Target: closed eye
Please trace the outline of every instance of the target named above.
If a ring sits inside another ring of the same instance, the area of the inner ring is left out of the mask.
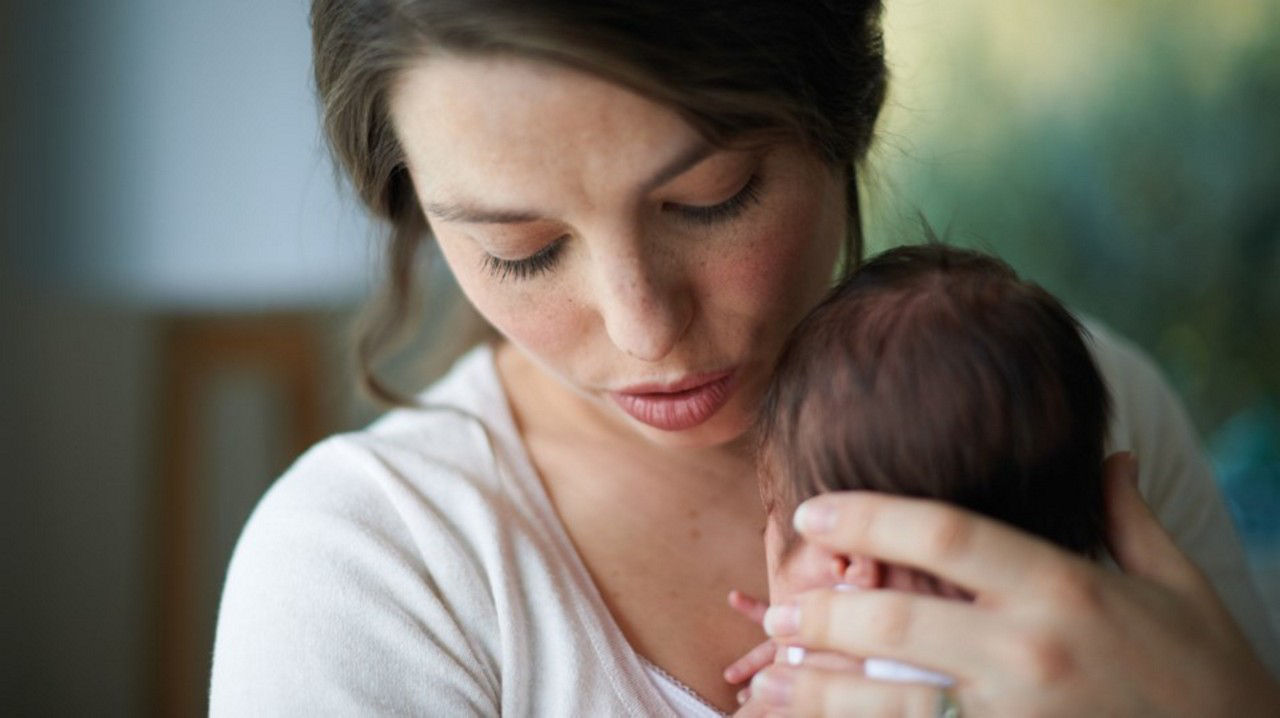
[[[714,205],[704,206],[676,204],[670,204],[666,207],[684,219],[699,224],[713,224],[733,219],[740,215],[746,208],[760,200],[760,176],[756,174],[751,176],[739,191],[727,200]]]
[[[665,205],[666,209],[675,213],[683,219],[697,224],[710,225],[734,219],[740,215],[751,205],[760,202],[760,175],[756,174],[751,176],[738,192],[723,202],[707,206],[672,204]],[[554,266],[566,237],[560,237],[528,257],[512,260],[505,259],[486,254],[482,259],[482,269],[500,280],[511,278],[518,280],[527,279],[546,272]]]
[[[494,276],[501,281],[510,278],[520,280],[529,278],[545,272],[554,266],[566,237],[560,237],[528,257],[512,260],[505,259],[485,254],[482,260],[482,269]]]

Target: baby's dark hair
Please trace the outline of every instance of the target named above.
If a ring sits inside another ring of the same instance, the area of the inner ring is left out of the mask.
[[[763,402],[759,427],[762,496],[771,512],[779,511],[786,547],[796,543],[788,519],[799,502],[823,492],[859,489],[938,499],[990,516],[1090,557],[1100,554],[1104,537],[1102,466],[1110,399],[1075,318],[1046,290],[1020,279],[1007,264],[989,255],[934,243],[892,249],[867,262],[839,286],[794,330]]]

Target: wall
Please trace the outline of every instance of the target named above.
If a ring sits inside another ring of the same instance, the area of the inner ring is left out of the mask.
[[[336,333],[368,283],[373,256],[369,226],[351,201],[343,198],[321,144],[310,80],[307,1],[19,0],[0,4],[0,429],[0,544],[0,661],[0,715],[139,715],[148,713],[153,680],[157,456],[170,437],[158,422],[158,332],[166,316],[292,310],[311,312]],[[197,555],[202,629],[208,634],[228,548],[251,503],[280,468],[265,445],[277,431],[269,397],[257,377],[231,373],[203,410],[213,446],[235,447],[207,466],[204,501],[214,517]],[[345,385],[329,397],[339,412],[350,398]]]

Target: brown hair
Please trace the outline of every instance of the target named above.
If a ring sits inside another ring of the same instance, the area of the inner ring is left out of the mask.
[[[1103,541],[1102,464],[1109,405],[1107,390],[1072,315],[1044,289],[1020,279],[1004,262],[982,254],[933,243],[890,250],[869,261],[837,288],[796,329],[783,354],[760,416],[761,484],[766,503],[786,517],[802,501],[821,492],[858,489],[941,499],[1001,520],[1085,555],[1096,555]],[[787,546],[796,540],[784,519]]]
[[[560,63],[602,76],[676,109],[712,142],[723,144],[749,133],[793,136],[848,175],[849,224],[842,273],[861,257],[861,235],[854,167],[865,155],[885,93],[886,75],[879,22],[880,0],[768,1],[711,2],[706,0],[595,0],[588,2],[537,0],[313,0],[311,13],[315,75],[327,137],[336,157],[370,212],[391,225],[387,289],[358,341],[357,353],[363,384],[373,395],[396,404],[402,400],[377,381],[373,365],[411,317],[414,259],[428,231],[389,118],[389,97],[402,71],[436,49],[457,53],[505,53]]]

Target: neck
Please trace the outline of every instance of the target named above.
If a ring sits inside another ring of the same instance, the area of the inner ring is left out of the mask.
[[[619,467],[626,461],[627,471],[609,472],[621,480],[633,479],[641,483],[643,490],[678,498],[686,504],[725,499],[727,495],[744,495],[758,505],[755,477],[754,445],[749,435],[719,445],[691,447],[658,444],[609,407],[575,392],[533,362],[510,343],[503,343],[497,350],[498,365],[520,430],[525,437],[579,447],[595,447],[598,454],[615,457]]]

